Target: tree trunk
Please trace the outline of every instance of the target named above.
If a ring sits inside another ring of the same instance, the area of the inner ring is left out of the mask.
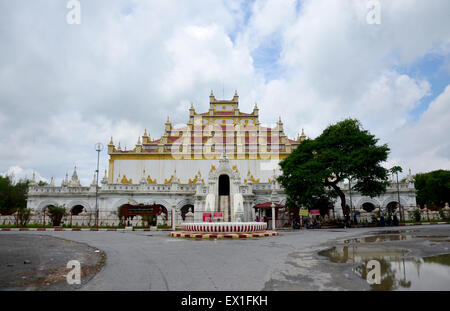
[[[346,205],[345,195],[341,189],[334,183],[330,183],[330,185],[336,192],[340,198],[341,200],[341,206],[344,217],[345,216],[349,215],[349,213],[348,209]]]

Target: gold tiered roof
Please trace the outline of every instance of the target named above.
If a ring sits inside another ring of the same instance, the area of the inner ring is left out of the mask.
[[[280,118],[275,127],[271,128],[262,126],[259,121],[259,109],[255,103],[252,113],[244,113],[239,110],[239,97],[236,91],[231,100],[217,100],[211,90],[210,99],[210,106],[208,112],[197,114],[192,104],[189,110],[189,119],[186,126],[174,129],[168,117],[165,126],[164,133],[161,138],[152,140],[145,129],[142,141],[140,136],[134,149],[127,151],[115,146],[112,138],[107,148],[111,159],[219,159],[225,151],[229,159],[281,159],[287,157],[298,144],[306,138],[302,130],[301,136],[298,135],[296,140],[289,139],[284,133],[283,124]]]

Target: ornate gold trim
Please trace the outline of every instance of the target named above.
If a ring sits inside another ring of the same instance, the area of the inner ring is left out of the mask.
[[[188,183],[191,184],[196,184],[198,180],[198,175],[195,175],[195,178],[191,180],[190,178],[188,181]]]
[[[173,174],[169,180],[165,179],[164,182],[164,184],[171,184],[174,177]]]
[[[255,179],[253,175],[251,175],[251,181],[254,183],[259,183],[260,181],[259,177],[258,179]]]
[[[194,154],[194,153],[183,155],[182,153],[175,155],[169,153],[165,154],[158,153],[160,154],[133,153],[129,154],[110,154],[110,160],[175,160],[218,160],[221,158],[221,154],[217,153],[209,154]],[[238,159],[244,159],[248,160],[251,159],[262,160],[277,159],[281,160],[286,158],[290,155],[286,153],[272,154],[250,154],[246,153],[244,154],[235,152],[234,154],[227,154],[228,159],[233,156]]]
[[[151,179],[150,175],[148,175],[147,180],[148,184],[157,184],[157,181],[155,177],[155,179]]]
[[[132,179],[130,178],[131,179],[127,179],[125,174],[124,174],[121,180],[121,183],[124,184],[132,184]]]

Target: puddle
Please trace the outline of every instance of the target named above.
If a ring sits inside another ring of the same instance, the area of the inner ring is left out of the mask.
[[[388,235],[379,235],[369,236],[358,238],[348,239],[344,241],[345,244],[358,243],[372,243],[377,242],[394,241],[398,241],[411,240],[412,236],[408,235],[398,234],[392,234]]]
[[[434,238],[432,239],[441,238],[446,238],[450,237],[447,235],[414,235],[413,238]]]
[[[367,263],[371,260],[378,260],[380,264],[381,278],[380,284],[376,284],[370,285],[371,290],[448,290],[450,286],[450,254],[429,257],[417,258],[406,257],[408,250],[367,247],[354,245],[352,246],[339,246],[319,252],[319,254],[326,257],[331,261],[337,263],[354,263],[354,273],[364,279],[366,279],[367,273]]]
[[[448,235],[416,235],[396,234],[378,234],[380,235],[375,235],[358,238],[344,240],[344,244],[361,243],[373,243],[377,242],[396,241],[402,241],[416,239],[431,239],[448,238]]]

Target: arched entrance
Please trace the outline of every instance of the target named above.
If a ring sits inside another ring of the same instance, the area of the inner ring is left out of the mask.
[[[375,208],[374,204],[373,204],[369,202],[365,202],[367,203],[363,203],[362,208],[363,209],[368,212],[372,212]]]
[[[231,221],[231,215],[230,194],[230,180],[228,175],[223,174],[219,176],[219,185],[218,189],[219,199],[219,212],[224,212],[225,219],[228,219],[228,221]]]
[[[386,207],[387,212],[388,210],[389,215],[395,214],[394,213],[397,207],[398,203],[399,202],[393,201],[389,203],[388,203]]]
[[[189,211],[190,208],[194,214],[194,205],[190,204],[187,204],[185,205],[180,209],[181,215],[182,220],[185,221],[185,216]]]
[[[163,205],[157,204],[150,205],[140,204],[135,205],[127,204],[123,204],[119,209],[119,217],[122,225],[123,224],[129,225],[127,221],[129,217],[132,221],[135,216],[140,216],[142,219],[142,224],[138,224],[138,226],[142,225],[143,226],[156,226],[157,220],[157,216],[163,213],[167,215],[167,209]]]
[[[75,216],[79,215],[84,209],[85,208],[81,205],[76,205],[72,207],[71,212],[72,215]]]

